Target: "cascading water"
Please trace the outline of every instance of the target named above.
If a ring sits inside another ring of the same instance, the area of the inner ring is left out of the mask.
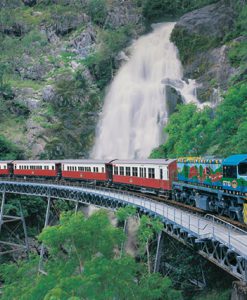
[[[167,103],[166,88],[166,84],[172,85],[179,92],[186,103],[191,102],[198,103],[195,92],[196,88],[196,83],[192,80],[185,82],[182,80],[183,72],[181,64],[178,58],[176,47],[170,41],[170,35],[174,27],[175,23],[155,24],[153,32],[140,38],[132,44],[131,58],[122,66],[113,81],[106,96],[101,119],[98,126],[98,131],[94,148],[92,154],[92,158],[103,159],[117,158],[122,159],[147,158],[153,149],[159,145],[161,141],[162,130],[168,119],[166,103]]]

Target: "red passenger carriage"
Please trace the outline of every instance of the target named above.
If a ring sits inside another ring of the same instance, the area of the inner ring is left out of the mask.
[[[83,180],[87,181],[91,180],[100,181],[107,181],[109,178],[106,168],[108,161],[104,160],[63,160],[65,161],[61,161],[62,167],[62,178],[77,180]]]
[[[13,173],[15,176],[19,176],[34,177],[32,176],[39,177],[57,177],[60,175],[61,169],[61,163],[60,161],[40,160],[21,161],[17,160],[18,161],[13,161]]]
[[[172,191],[172,182],[176,177],[177,168],[177,164],[175,159],[147,159],[145,160],[117,160],[113,161],[113,183],[142,188],[150,189],[156,191]]]
[[[0,161],[0,176],[10,176],[12,173],[13,166],[12,165],[12,161],[10,160],[8,161]]]

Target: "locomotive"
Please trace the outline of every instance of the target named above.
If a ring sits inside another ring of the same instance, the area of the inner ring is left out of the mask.
[[[233,155],[223,160],[219,159],[193,158],[165,159],[125,160],[114,159],[110,160],[28,160],[0,161],[0,177],[4,177],[48,179],[71,181],[87,182],[115,187],[128,189],[145,193],[152,193],[160,195],[166,195],[174,200],[186,203],[207,211],[215,212],[221,215],[225,215],[231,218],[247,224],[247,154]]]

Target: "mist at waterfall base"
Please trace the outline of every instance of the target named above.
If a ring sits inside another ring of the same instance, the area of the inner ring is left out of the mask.
[[[131,49],[131,56],[127,62],[121,67],[110,86],[104,102],[103,112],[98,125],[96,140],[91,156],[96,159],[130,159],[147,158],[155,147],[159,146],[162,140],[162,131],[168,119],[167,108],[166,84],[174,84],[174,88],[181,94],[182,98],[185,103],[199,103],[196,97],[196,84],[194,80],[190,80],[187,82],[182,81],[183,73],[182,66],[179,60],[177,50],[173,43],[170,42],[170,35],[176,23],[165,23],[153,25],[153,31],[133,42]]]

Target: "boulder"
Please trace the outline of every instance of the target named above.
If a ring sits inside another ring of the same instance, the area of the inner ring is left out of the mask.
[[[183,102],[183,100],[180,92],[176,90],[173,86],[168,85],[167,84],[165,88],[167,103],[167,111],[168,117],[175,111],[177,103],[178,104],[182,104]]]
[[[222,39],[228,31],[233,28],[235,17],[235,13],[233,9],[223,0],[218,2],[193,11],[186,14],[180,18],[175,27],[180,27],[186,30],[188,33],[197,35],[210,37],[220,39]]]
[[[85,58],[91,52],[95,45],[96,39],[96,33],[91,25],[90,25],[84,30],[70,42],[69,47],[72,47],[75,53],[79,54],[82,58]]]
[[[53,86],[49,85],[48,85],[44,87],[42,91],[42,99],[46,102],[52,102],[55,98],[56,94],[55,96],[55,91]]]

